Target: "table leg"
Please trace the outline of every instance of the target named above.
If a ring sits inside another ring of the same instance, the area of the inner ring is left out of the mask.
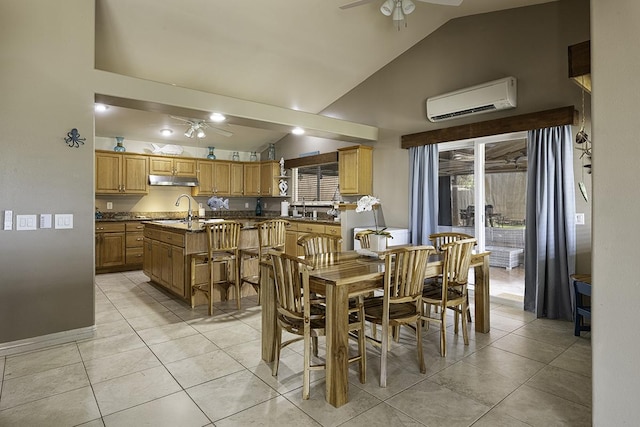
[[[325,397],[327,402],[336,407],[340,407],[348,402],[348,364],[349,355],[348,332],[348,291],[346,286],[340,286],[326,285],[326,345],[327,349],[326,362],[326,392]]]
[[[275,358],[276,338],[276,304],[275,287],[272,268],[267,264],[261,263],[259,268],[261,269],[260,280],[260,297],[262,309],[262,359],[266,362],[273,362]]]
[[[489,278],[489,256],[484,256],[482,259],[482,266],[474,266],[475,282],[474,290],[475,304],[475,332],[487,333],[490,329],[490,315]]]

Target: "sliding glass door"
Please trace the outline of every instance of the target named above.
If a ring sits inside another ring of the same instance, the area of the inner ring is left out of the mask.
[[[490,259],[491,271],[491,295],[521,301],[524,294],[524,245],[526,174],[526,133],[519,133],[489,137],[477,140],[446,143],[439,146],[439,231],[452,231],[473,235],[478,241],[478,251],[488,250],[492,252]]]

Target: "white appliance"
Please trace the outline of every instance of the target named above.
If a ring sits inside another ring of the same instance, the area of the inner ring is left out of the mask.
[[[388,247],[406,244],[410,244],[410,237],[409,230],[407,229],[391,227],[387,227],[385,231],[389,232],[393,238],[387,240],[387,245]],[[357,228],[354,228],[354,236],[361,231],[373,229],[373,227],[361,227]],[[360,242],[354,238],[354,250],[361,249]]]
[[[430,121],[435,122],[452,119],[464,116],[483,113],[512,108],[517,107],[517,81],[515,77],[504,78],[433,97],[427,99],[426,104],[427,117]]]

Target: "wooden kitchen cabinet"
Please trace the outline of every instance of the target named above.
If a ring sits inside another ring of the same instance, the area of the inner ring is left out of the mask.
[[[244,164],[240,163],[231,163],[230,168],[230,196],[240,196],[244,195]]]
[[[192,196],[210,196],[214,194],[214,171],[213,173],[214,166],[213,162],[204,160],[198,160],[197,163],[197,171],[196,175],[198,179],[198,183],[199,185],[191,189]]]
[[[125,256],[125,265],[131,269],[140,268],[143,263],[143,244],[144,238],[143,233],[144,225],[140,222],[127,222],[125,225],[126,234],[125,239],[126,243]]]
[[[95,223],[95,236],[96,240],[95,257],[95,265],[97,273],[132,270],[141,268],[143,264],[143,235],[144,223],[133,221],[111,222],[101,221]]]
[[[96,165],[95,190],[96,194],[148,194],[148,165],[147,156],[130,154],[96,151]]]
[[[196,160],[184,158],[173,158],[158,156],[149,156],[149,174],[156,175],[186,176],[191,177],[196,176]]]
[[[340,192],[344,195],[361,195],[372,194],[373,190],[373,171],[372,154],[373,148],[368,146],[359,145],[357,146],[348,147],[338,149],[339,177]]]
[[[102,222],[95,225],[95,264],[96,270],[125,266],[126,257],[126,236],[124,223],[108,223]]]
[[[227,161],[207,160],[199,160],[197,163],[197,173],[193,175],[198,177],[199,184],[197,187],[193,187],[191,192],[193,196],[210,196],[214,195],[221,196],[227,196],[231,195],[231,169],[232,163]]]
[[[256,162],[257,163],[244,163],[244,196],[259,196],[260,194],[261,168],[261,164]]]
[[[223,161],[215,161],[213,170],[214,186],[214,194],[222,196],[227,196],[231,194],[231,162]]]
[[[280,166],[279,162],[275,161],[267,161],[261,163],[260,182],[260,196],[279,196],[279,188],[278,186],[279,182],[278,177],[280,174]]]
[[[321,223],[317,223],[312,221],[291,221],[291,225],[287,231],[285,248],[285,252],[292,255],[299,256],[304,255],[304,250],[297,245],[297,240],[305,234],[314,233],[330,234],[340,236],[342,235],[340,225],[329,225]],[[345,247],[343,243],[343,249]]]
[[[185,299],[185,240],[183,234],[153,229],[151,230],[145,229],[144,236],[143,270],[152,280],[171,292]]]
[[[285,246],[285,253],[290,255],[297,256],[298,254],[297,238],[298,238],[297,234],[297,230],[298,222],[290,222],[290,226],[286,229]]]

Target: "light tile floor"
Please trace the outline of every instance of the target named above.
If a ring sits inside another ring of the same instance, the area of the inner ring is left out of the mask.
[[[379,351],[369,348],[367,384],[359,384],[356,368],[350,372],[350,403],[336,409],[324,401],[324,373],[312,373],[311,400],[301,400],[302,370],[302,346],[295,344],[283,350],[278,378],[272,377],[270,369],[260,358],[260,310],[254,298],[243,298],[241,311],[235,311],[235,302],[216,304],[214,317],[207,317],[205,307],[193,309],[150,284],[141,271],[96,276],[96,337],[23,354],[0,357],[0,426],[244,426],[249,424],[283,426],[546,426],[550,425],[591,426],[591,346],[589,333],[574,338],[570,322],[539,319],[515,306],[492,304],[490,334],[472,333],[469,347],[449,327],[446,358],[440,357],[437,326],[423,334],[427,374],[419,374],[412,333],[402,334],[389,359],[387,388],[379,388]]]

